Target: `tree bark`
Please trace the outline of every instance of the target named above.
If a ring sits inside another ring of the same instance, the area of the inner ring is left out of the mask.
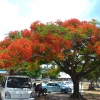
[[[72,76],[73,86],[74,84],[73,89],[73,94],[69,97],[71,98],[81,100],[85,100],[85,99],[81,94],[79,90],[79,78],[75,76],[73,78]]]
[[[14,70],[10,69],[9,75],[12,75],[13,71]]]

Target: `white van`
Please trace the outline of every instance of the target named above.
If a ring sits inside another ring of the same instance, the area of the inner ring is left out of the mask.
[[[6,75],[8,76],[5,76],[1,86],[2,86],[1,89],[1,99],[4,100],[34,100],[34,87],[33,86],[30,78],[26,76],[11,75]]]

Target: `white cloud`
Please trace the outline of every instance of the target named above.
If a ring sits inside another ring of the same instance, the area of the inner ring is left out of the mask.
[[[81,18],[86,15],[91,8],[92,8],[94,3],[92,1],[92,4],[86,0],[38,0],[33,4],[35,5],[31,4],[30,6],[34,9],[34,13],[31,13],[31,16],[33,16],[33,18],[38,19],[45,22],[52,21],[54,21],[58,19],[64,20],[72,18]]]
[[[5,39],[3,38],[7,35],[4,34],[6,34],[10,31],[21,30],[22,29],[29,28],[30,22],[28,22],[28,17],[23,17],[19,14],[21,7],[20,6],[9,3],[7,0],[0,0],[0,40]]]
[[[5,32],[9,31],[9,29],[14,29],[14,23],[17,22],[18,18],[19,19],[18,13],[19,7],[15,5],[10,4],[10,3],[5,0],[0,0],[0,37],[2,33],[3,34]]]
[[[81,19],[85,18],[85,17],[92,8],[94,6],[95,2],[92,2],[92,3],[87,0],[35,0],[34,2],[34,0],[30,2],[30,0],[26,3],[26,1],[24,4],[24,0],[23,0],[24,6],[24,8],[23,13],[25,12],[24,16],[21,16],[24,14],[21,13],[20,13],[23,6],[23,3],[22,6],[16,5],[10,3],[6,0],[0,0],[0,40],[4,39],[4,34],[8,33],[10,31],[19,30],[23,29],[28,28],[30,27],[31,23],[37,20],[44,22],[56,21],[58,19],[64,20],[72,18],[76,18]],[[28,11],[27,12],[27,7],[25,10],[25,3],[26,5],[26,6],[30,8],[32,10]],[[26,17],[25,15],[26,13]]]

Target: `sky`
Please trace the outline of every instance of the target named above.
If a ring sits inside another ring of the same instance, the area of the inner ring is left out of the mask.
[[[76,18],[80,20],[85,20],[90,21],[91,19],[95,19],[99,21],[100,21],[100,5],[100,0],[0,0],[0,41],[2,41],[7,35],[10,31],[14,31],[17,30],[19,31],[25,29],[29,29],[31,24],[35,21],[38,20],[44,23],[51,22],[51,21],[53,22],[57,20],[58,19],[64,21],[72,18]]]

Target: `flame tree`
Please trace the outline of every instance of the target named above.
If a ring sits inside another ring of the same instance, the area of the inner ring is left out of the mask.
[[[73,98],[79,98],[84,99],[79,92],[79,83],[82,77],[100,66],[100,28],[96,25],[97,21],[93,19],[91,22],[77,20],[79,19],[74,19],[65,20],[64,22],[59,20],[55,22],[50,22],[45,24],[38,21],[33,22],[30,27],[30,30],[26,29],[19,31],[9,32],[8,36],[2,41],[0,43],[0,67],[3,68],[15,68],[13,67],[21,68],[20,64],[25,61],[29,63],[29,65],[34,65],[31,63],[37,63],[37,65],[39,65],[47,63],[51,61],[53,61],[58,65],[60,69],[71,76],[74,86],[74,91],[72,95],[70,96]],[[30,66],[31,69],[35,69],[34,66]]]

